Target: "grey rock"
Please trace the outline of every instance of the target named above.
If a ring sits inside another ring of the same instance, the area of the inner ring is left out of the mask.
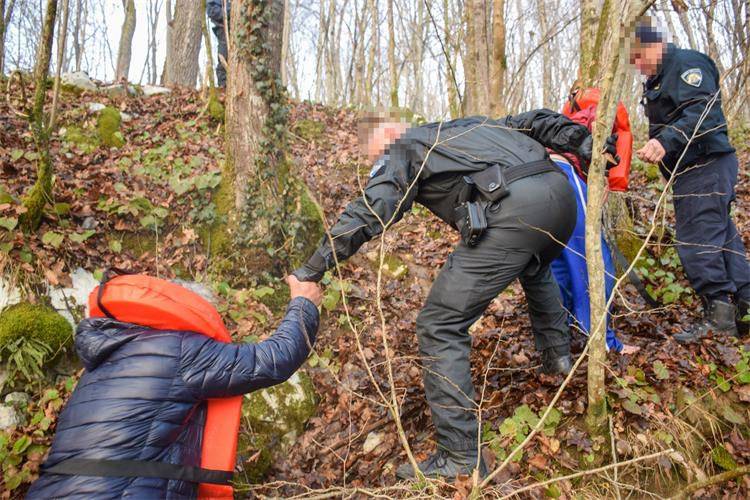
[[[87,108],[88,106],[88,111],[92,113],[97,113],[107,107],[104,104],[96,102],[89,102]]]
[[[5,399],[5,403],[9,404],[15,407],[24,406],[28,404],[30,400],[30,396],[23,392],[13,392],[6,395]]]
[[[66,73],[61,76],[61,84],[67,85],[85,90],[97,90],[97,86],[85,72],[81,71],[77,72]]]
[[[11,406],[0,405],[0,430],[6,430],[12,427],[16,427],[21,423],[21,419],[16,409]]]
[[[88,230],[93,229],[98,225],[98,221],[93,217],[89,216],[84,219],[84,220],[81,226],[83,229]]]
[[[142,89],[144,96],[150,96],[162,94],[171,93],[171,89],[164,87],[148,85],[143,85]]]

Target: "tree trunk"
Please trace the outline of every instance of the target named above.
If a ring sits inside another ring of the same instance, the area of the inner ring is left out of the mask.
[[[506,48],[505,11],[505,0],[493,0],[492,35],[493,40],[492,61],[492,71],[490,83],[490,96],[491,112],[493,117],[498,117],[505,114],[503,92],[505,85],[505,78],[507,69]]]
[[[454,73],[456,64],[456,59],[451,26],[450,21],[450,4],[449,0],[443,0],[443,31],[446,62],[445,75],[445,79],[447,86],[449,113],[451,118],[459,118],[462,106],[459,97],[459,90],[457,86]]]
[[[597,5],[601,4],[599,0],[580,0],[581,24],[580,33],[579,56],[578,81],[591,80],[590,73],[595,55],[594,50],[597,28],[600,25]]]
[[[201,43],[201,18],[202,14],[201,3],[193,0],[175,0],[174,9],[174,18],[168,31],[166,65],[166,75],[164,81],[165,85],[180,86],[195,88],[199,70],[199,55]]]
[[[393,0],[387,0],[387,17],[389,37],[388,46],[388,60],[390,80],[390,106],[394,108],[399,107],[398,82],[398,72],[396,64],[395,47],[395,28],[393,10]]]
[[[541,38],[542,50],[542,86],[542,106],[549,109],[556,109],[559,104],[556,100],[557,93],[553,91],[552,74],[551,40],[546,41],[542,38],[547,36],[550,29],[550,25],[547,14],[546,0],[537,0],[539,23]]]
[[[368,7],[372,15],[371,30],[371,36],[365,82],[365,95],[363,101],[368,104],[374,104],[374,92],[375,84],[374,80],[375,66],[377,63],[377,52],[379,40],[379,9],[377,0],[368,0]]]
[[[291,33],[291,15],[289,3],[289,0],[285,0],[284,10],[282,42],[281,57],[281,78],[282,84],[286,87],[288,83],[288,72],[287,67]]]
[[[132,40],[134,35],[136,24],[136,13],[134,0],[123,0],[123,6],[125,10],[125,15],[119,43],[117,63],[115,74],[115,80],[123,79],[127,80],[131,61],[132,49]]]
[[[222,222],[214,224],[208,235],[212,253],[221,271],[234,273],[238,280],[250,280],[287,271],[301,260],[301,254],[322,235],[316,222],[317,211],[308,199],[286,156],[288,107],[285,91],[279,78],[280,74],[284,0],[234,0],[231,6],[230,33],[233,38],[229,53],[228,70],[229,77],[226,93],[226,157],[221,184],[214,198]]]
[[[69,15],[69,0],[62,0],[62,16],[58,31],[56,71],[53,89],[53,100],[50,113],[48,128],[50,131],[54,129],[60,89],[61,75],[64,57],[66,52],[67,30]]]
[[[464,13],[465,21],[465,39],[463,61],[465,80],[465,84],[463,104],[464,108],[463,115],[471,115],[476,113],[477,107],[476,103],[477,97],[477,62],[478,58],[476,37],[477,36],[474,19],[474,0],[467,0],[467,6]]]
[[[606,194],[605,161],[601,152],[604,142],[610,133],[617,105],[622,89],[626,68],[624,62],[627,58],[622,40],[631,38],[636,17],[646,2],[638,0],[624,6],[622,13],[614,14],[609,6],[610,0],[606,0],[601,12],[609,14],[601,18],[597,32],[609,34],[601,37],[601,61],[608,61],[608,66],[596,65],[596,79],[601,81],[601,96],[597,109],[597,116],[593,130],[593,156],[588,175],[588,196],[585,239],[591,309],[590,315],[591,329],[588,342],[588,402],[586,420],[590,434],[599,435],[606,433],[608,420],[606,402],[606,386],[605,382],[607,302],[605,292],[605,281],[601,242],[603,209]]]
[[[47,0],[42,32],[37,50],[34,74],[35,90],[33,105],[30,115],[31,126],[35,143],[39,157],[37,167],[37,180],[31,189],[23,199],[23,205],[28,211],[21,216],[21,226],[28,230],[35,230],[40,224],[44,206],[51,200],[52,182],[52,164],[50,155],[49,140],[50,131],[47,126],[44,114],[44,105],[46,98],[47,82],[57,9],[57,0]]]
[[[77,0],[76,5],[76,13],[73,31],[73,40],[74,62],[75,60],[74,68],[76,72],[81,71],[81,64],[83,56],[83,40],[82,27],[85,23],[85,17],[84,8],[85,10],[84,0]]]
[[[4,65],[5,43],[5,36],[7,31],[7,27],[10,21],[15,4],[15,0],[9,0],[6,6],[6,0],[0,0],[0,75],[3,75]]]

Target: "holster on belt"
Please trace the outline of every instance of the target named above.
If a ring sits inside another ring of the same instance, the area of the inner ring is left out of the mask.
[[[465,244],[471,247],[477,245],[487,228],[487,222],[485,210],[487,206],[498,202],[509,194],[509,184],[517,180],[534,175],[549,172],[561,172],[550,159],[545,159],[539,161],[508,167],[504,167],[498,164],[491,165],[485,169],[463,177],[463,182],[457,197],[458,206],[454,209],[454,220]]]

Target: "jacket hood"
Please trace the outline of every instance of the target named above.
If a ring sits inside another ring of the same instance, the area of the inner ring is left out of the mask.
[[[141,326],[117,321],[107,318],[89,318],[84,320],[78,325],[75,338],[75,347],[78,355],[87,370],[93,370],[110,356],[113,352],[143,333],[147,329]]]

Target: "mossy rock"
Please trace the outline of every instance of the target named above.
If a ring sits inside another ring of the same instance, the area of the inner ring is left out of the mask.
[[[243,416],[238,445],[238,453],[243,459],[243,471],[236,475],[240,483],[254,484],[261,481],[277,457],[281,456],[289,450],[303,431],[306,423],[315,413],[317,408],[317,397],[311,379],[303,372],[297,372],[285,383],[244,396],[242,412]],[[252,456],[254,461],[247,461]]]
[[[99,147],[101,142],[98,135],[76,126],[67,126],[63,137],[66,142],[73,144],[83,151],[87,154],[91,153]]]
[[[125,142],[123,137],[120,131],[120,127],[122,119],[120,112],[115,108],[108,106],[101,110],[97,119],[97,130],[98,136],[102,144],[109,147],[122,147]]]
[[[326,125],[323,123],[318,121],[307,119],[298,120],[293,126],[292,132],[296,135],[307,141],[316,141],[322,138],[326,129]]]
[[[49,346],[52,353],[56,353],[71,342],[73,338],[72,327],[65,318],[49,307],[22,302],[4,309],[0,315],[0,349],[8,343],[20,338],[34,339],[42,342]]]
[[[114,239],[120,242],[122,251],[131,253],[135,258],[139,257],[148,252],[152,253],[156,251],[156,238],[153,232],[143,232],[139,233],[129,232],[120,232],[115,234]]]

